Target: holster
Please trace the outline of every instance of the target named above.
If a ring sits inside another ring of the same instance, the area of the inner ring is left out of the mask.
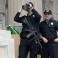
[[[20,34],[21,39],[22,38],[26,38],[26,37],[29,32],[25,31],[22,31]]]

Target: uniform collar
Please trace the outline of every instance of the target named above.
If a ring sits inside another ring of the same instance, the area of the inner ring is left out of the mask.
[[[48,24],[54,19],[49,19],[51,20],[46,20],[44,21]]]
[[[46,20],[45,18],[45,22],[49,22],[53,20],[53,19]]]

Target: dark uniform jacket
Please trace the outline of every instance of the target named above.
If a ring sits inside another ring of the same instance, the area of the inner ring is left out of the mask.
[[[41,17],[40,13],[39,15],[38,12],[34,9],[31,11],[33,12],[32,15],[28,16],[29,15],[20,17],[20,13],[19,12],[15,15],[14,20],[15,21],[21,23],[22,23],[23,29],[22,27],[22,32],[26,33],[23,31],[25,31],[30,29],[28,25],[29,24],[25,24],[27,23],[23,20],[27,19],[30,24],[31,22],[31,25],[39,31],[39,24]]]
[[[43,37],[47,38],[48,40],[53,41],[56,37],[57,39],[57,32],[56,32],[58,29],[58,22],[52,19],[50,19],[48,23],[46,20],[41,22],[39,26],[40,26],[40,31]]]

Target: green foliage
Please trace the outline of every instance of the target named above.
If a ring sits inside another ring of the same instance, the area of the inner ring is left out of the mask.
[[[11,32],[11,34],[19,34],[10,24],[7,28],[7,30],[10,30]]]

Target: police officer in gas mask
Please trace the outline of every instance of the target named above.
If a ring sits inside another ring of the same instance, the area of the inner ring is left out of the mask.
[[[39,24],[41,17],[41,16],[34,8],[34,6],[32,2],[29,2],[22,6],[22,9],[18,12],[17,13],[14,18],[14,22],[15,21],[19,23],[22,23],[22,27],[23,25],[22,30],[20,34],[21,40],[20,39],[19,52],[19,58],[27,58],[28,52],[29,50],[30,52],[30,58],[36,58],[37,53],[39,48],[39,44],[38,46],[37,44],[33,38],[33,36],[28,37],[29,32],[30,33],[29,29],[30,31],[30,25],[29,27],[26,21],[27,19],[28,23],[30,23],[36,30],[37,28],[38,34],[39,32]],[[23,10],[27,11],[28,15],[27,13],[27,16],[25,15],[21,17],[20,18],[20,14],[22,11]]]
[[[58,39],[57,35],[58,27],[58,22],[55,20],[54,19],[52,13],[52,11],[50,10],[45,10],[44,13],[44,20],[40,23],[39,27],[40,25],[41,38],[43,40],[42,47],[43,45],[42,52],[42,57],[40,58],[58,58]]]

